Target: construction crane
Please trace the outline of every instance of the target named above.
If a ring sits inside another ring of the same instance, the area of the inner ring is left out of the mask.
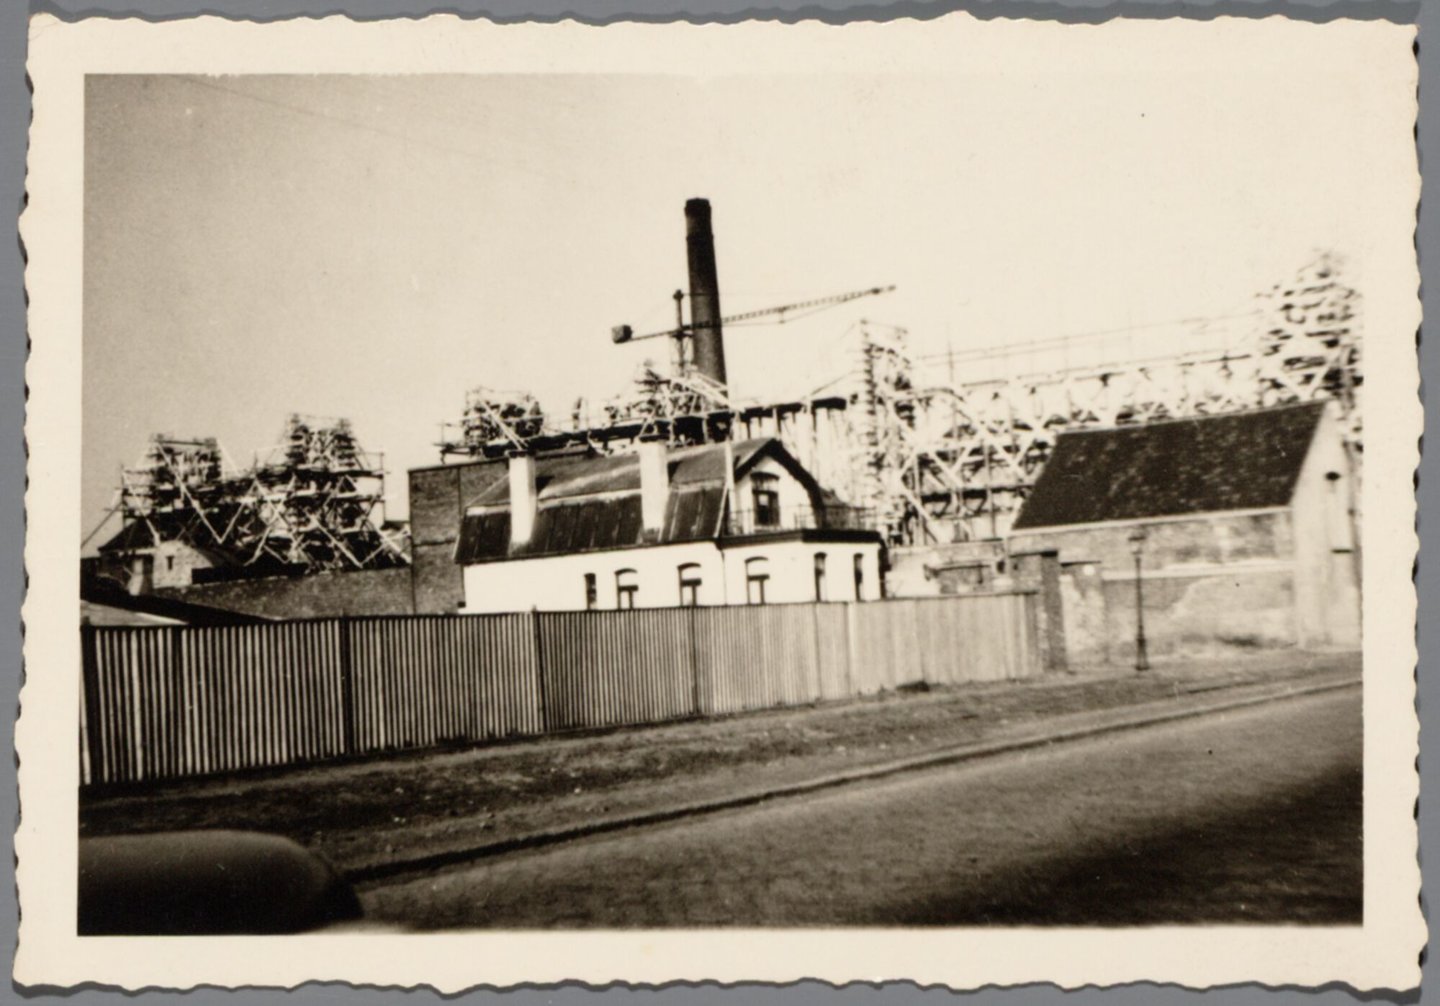
[[[825,309],[866,297],[882,295],[896,290],[895,284],[859,290],[777,306],[753,310],[723,317],[719,320],[722,325],[741,323],[777,315],[777,323],[783,324],[796,312],[810,312]],[[620,325],[612,328],[613,343],[620,344],[654,338],[669,337],[679,341],[693,334],[693,327],[684,323],[681,307],[685,294],[678,289],[673,295],[676,305],[676,326],[669,329],[636,335],[630,325]]]

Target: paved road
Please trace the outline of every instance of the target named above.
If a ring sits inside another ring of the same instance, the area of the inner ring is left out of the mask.
[[[1361,907],[1361,719],[1358,687],[849,787],[827,793],[524,853],[367,891],[362,896],[371,917],[417,927],[542,927],[1047,924],[1129,924],[1238,921],[1359,922]]]

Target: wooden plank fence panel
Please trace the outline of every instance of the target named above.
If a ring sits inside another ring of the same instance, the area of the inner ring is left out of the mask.
[[[81,769],[85,784],[127,782],[326,760],[338,756],[594,727],[638,724],[859,696],[923,680],[943,685],[1041,674],[1035,595],[1014,593],[876,602],[475,616],[405,616],[214,627],[86,627],[82,632]]]
[[[814,635],[816,642],[817,699],[829,701],[847,698],[854,694],[851,678],[848,615],[849,603],[809,604],[814,622]]]
[[[880,603],[858,604],[851,606],[851,623],[853,660],[852,675],[854,692],[857,696],[870,695],[895,688],[896,679],[891,659],[892,646],[890,634],[900,608],[894,606],[904,602],[888,601]]]
[[[558,730],[661,722],[694,714],[693,650],[689,612],[683,609],[641,609],[611,612],[554,612],[537,614],[549,729]]]

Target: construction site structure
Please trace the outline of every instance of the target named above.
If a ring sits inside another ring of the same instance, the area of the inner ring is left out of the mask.
[[[842,501],[875,514],[881,529],[897,545],[1003,539],[1062,430],[1230,412],[1322,397],[1337,400],[1357,467],[1362,446],[1360,296],[1342,282],[1340,262],[1327,253],[1257,297],[1255,308],[1234,315],[924,356],[914,354],[904,328],[861,321],[854,368],[805,398],[765,403],[740,400],[726,384],[722,325],[764,319],[779,321],[895,289],[878,287],[720,318],[709,203],[692,199],[686,206],[691,322],[683,322],[684,293],[676,291],[676,326],[639,336],[622,324],[611,331],[616,343],[669,336],[674,350],[669,375],[645,362],[629,394],[593,407],[581,399],[564,419],[552,421],[529,396],[473,390],[461,423],[440,444],[442,460],[562,451],[609,452],[628,450],[641,440],[663,438],[678,446],[761,436],[779,437],[806,468]]]
[[[874,499],[887,502],[892,538],[910,543],[965,541],[1004,537],[1062,430],[1091,426],[1112,426],[1267,407],[1324,397],[1337,401],[1352,460],[1359,466],[1363,444],[1360,296],[1340,281],[1337,261],[1325,255],[1303,268],[1294,279],[1259,295],[1259,308],[1218,325],[1203,320],[1179,323],[1181,343],[1213,345],[1177,353],[1148,355],[1133,344],[1122,354],[1106,352],[1106,333],[915,360],[907,353],[903,330],[864,330],[856,435]],[[1084,362],[1032,370],[1023,364],[1042,355]],[[986,371],[992,376],[970,380],[956,374]]]
[[[385,528],[383,456],[362,451],[347,419],[320,419],[292,414],[287,421],[280,443],[254,472],[253,495],[265,530],[256,550],[306,571],[385,568],[406,563],[403,545]]]
[[[582,400],[565,423],[485,428],[495,433],[482,450],[498,457],[508,449],[626,451],[641,439],[660,434],[677,444],[716,442],[731,437],[778,436],[817,479],[847,502],[870,510],[893,542],[909,544],[1003,538],[1062,430],[1230,412],[1318,398],[1337,401],[1352,455],[1359,465],[1363,442],[1362,306],[1358,293],[1342,283],[1335,259],[1325,255],[1258,297],[1256,309],[1241,314],[963,352],[915,356],[905,329],[862,321],[856,365],[825,394],[773,403],[741,402],[694,370],[664,376],[647,363],[630,394],[591,411]],[[1178,353],[1145,351],[1157,339],[1191,348]],[[491,402],[484,414],[504,413]]]
[[[266,459],[243,471],[235,466],[214,438],[181,439],[165,435],[154,436],[139,463],[124,470],[112,513],[121,514],[122,530],[99,548],[102,554],[123,558],[164,552],[172,564],[178,547],[194,554],[196,577],[214,580],[273,573],[308,573],[332,570],[389,568],[407,563],[404,534],[385,523],[383,515],[383,459],[360,449],[348,420],[290,415],[277,445]]]
[[[694,198],[685,203],[690,320],[684,320],[686,292],[678,290],[673,293],[676,314],[674,327],[638,335],[630,325],[613,326],[610,337],[617,344],[664,338],[671,344],[670,373],[664,373],[649,359],[640,366],[630,392],[596,404],[578,398],[566,419],[551,422],[531,396],[478,387],[469,392],[460,422],[444,424],[438,446],[442,462],[501,457],[514,452],[547,453],[567,451],[607,453],[629,449],[642,440],[664,439],[674,446],[721,442],[736,436],[776,436],[785,439],[799,460],[833,486],[845,479],[845,491],[858,496],[864,487],[850,476],[844,414],[850,402],[836,394],[770,404],[738,402],[728,387],[723,337],[724,325],[781,324],[857,300],[891,293],[895,286],[878,286],[721,316],[711,208],[707,199]]]

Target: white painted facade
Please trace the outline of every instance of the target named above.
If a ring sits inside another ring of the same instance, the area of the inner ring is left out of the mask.
[[[472,505],[465,515],[483,518],[510,511],[510,544],[505,551],[476,552],[462,570],[464,602],[459,611],[472,614],[541,610],[577,610],[872,600],[883,597],[880,537],[875,532],[830,525],[841,513],[816,514],[815,507],[824,505],[823,492],[776,447],[749,448],[742,459],[712,453],[702,482],[693,478],[681,484],[690,489],[701,487],[723,501],[724,525],[705,528],[686,527],[683,536],[706,535],[700,540],[666,541],[665,519],[672,486],[666,451],[660,443],[643,443],[638,453],[640,517],[644,536],[633,544],[546,552],[548,527],[558,526],[542,518],[553,508],[599,505],[611,507],[605,519],[614,520],[614,502],[637,494],[633,488],[616,489],[613,464],[592,480],[572,468],[559,483],[537,492],[537,467],[533,459],[511,458],[507,504]],[[728,486],[722,481],[725,462],[736,467]]]
[[[167,540],[145,549],[131,553],[125,561],[127,589],[132,595],[147,593],[156,588],[185,587],[193,584],[195,570],[212,568],[215,564],[206,554],[181,541]]]
[[[733,541],[722,544],[710,541],[669,544],[482,563],[464,567],[465,615],[534,610],[585,610],[592,606],[587,600],[587,575],[594,577],[594,609],[611,611],[621,606],[620,584],[634,582],[634,607],[646,608],[682,606],[681,567],[686,567],[687,579],[698,579],[694,602],[702,606],[749,603],[757,595],[746,574],[765,572],[765,604],[816,601],[816,556],[824,555],[823,599],[831,601],[878,600],[882,597],[879,542],[801,541],[798,534],[781,537]],[[857,560],[861,571],[858,599],[855,574]]]

